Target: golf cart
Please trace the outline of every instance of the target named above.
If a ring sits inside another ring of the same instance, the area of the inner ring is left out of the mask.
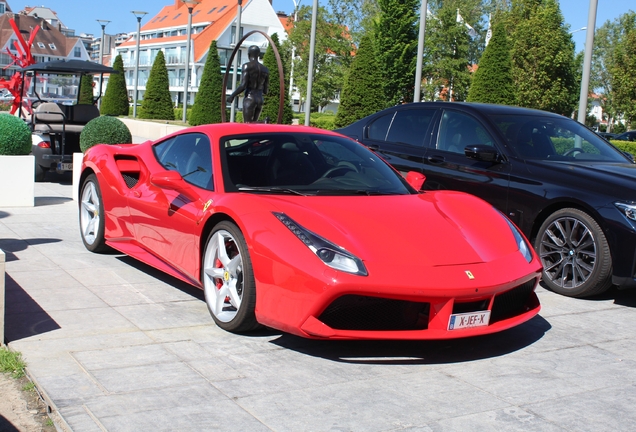
[[[99,110],[95,104],[101,96],[102,91],[92,104],[79,104],[79,91],[81,80],[91,75],[117,72],[112,68],[88,61],[74,60],[60,60],[33,64],[20,70],[23,78],[22,102],[19,114],[31,128],[33,141],[32,152],[35,157],[35,181],[43,181],[47,171],[52,170],[62,173],[73,170],[72,161],[73,153],[80,152],[79,139],[84,126],[91,120],[100,116]],[[68,96],[74,94],[73,98]]]

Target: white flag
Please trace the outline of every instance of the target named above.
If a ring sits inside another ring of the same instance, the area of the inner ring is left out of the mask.
[[[476,37],[476,33],[477,34],[473,27],[466,23],[462,17],[461,17],[459,9],[457,9],[457,20],[456,18],[457,23],[463,23],[466,27],[468,30],[469,35],[473,38]]]

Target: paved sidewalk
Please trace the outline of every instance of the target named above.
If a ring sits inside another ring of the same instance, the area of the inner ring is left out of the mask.
[[[244,337],[218,330],[208,312],[201,292],[122,255],[95,255],[84,249],[78,232],[77,209],[69,183],[37,183],[35,208],[0,208],[0,249],[6,250],[6,336],[11,348],[22,352],[28,364],[28,373],[70,430],[79,431],[392,431],[396,430],[427,431],[628,431],[636,428],[636,292],[613,291],[595,300],[570,299],[539,288],[543,311],[527,324],[500,334],[464,340],[428,342],[378,342],[310,341],[270,330]]]

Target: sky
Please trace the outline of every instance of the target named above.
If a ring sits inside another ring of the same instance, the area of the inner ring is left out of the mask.
[[[105,30],[107,34],[127,33],[137,30],[137,20],[130,11],[139,10],[148,12],[146,18],[142,20],[142,25],[159,12],[164,5],[171,4],[173,0],[107,0],[103,1],[71,0],[39,0],[39,2],[19,0],[6,0],[15,13],[27,6],[46,6],[57,12],[59,19],[68,27],[75,30],[78,35],[82,33],[92,34],[99,37],[101,33],[101,26],[96,20],[109,20]],[[571,32],[586,26],[588,21],[589,2],[584,0],[560,0],[561,11],[564,17],[565,23],[569,25]],[[600,26],[607,21],[611,21],[629,10],[636,11],[636,0],[597,0],[598,6],[597,10],[596,27]],[[291,14],[294,8],[294,1],[298,2],[300,6],[312,6],[314,0],[273,0],[273,6],[276,11],[281,11]],[[583,50],[586,37],[586,31],[577,31],[572,35],[575,42],[577,52]],[[320,5],[328,2],[319,0]]]

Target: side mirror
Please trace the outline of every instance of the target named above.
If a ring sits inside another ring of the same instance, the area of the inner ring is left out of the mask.
[[[496,163],[500,162],[502,159],[498,151],[494,147],[486,145],[480,144],[476,144],[465,147],[464,152],[466,157],[480,161]]]
[[[426,177],[421,173],[413,171],[409,171],[407,174],[406,179],[407,183],[411,186],[417,191],[421,190],[422,187],[425,181]]]
[[[184,182],[182,177],[178,171],[164,171],[150,176],[150,183],[155,186],[163,189],[174,190],[178,192],[193,202],[199,200],[200,198],[191,187]]]

